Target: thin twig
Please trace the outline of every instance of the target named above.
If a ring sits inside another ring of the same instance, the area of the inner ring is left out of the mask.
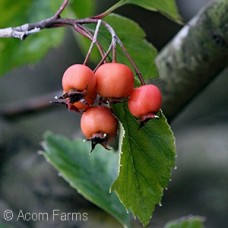
[[[59,18],[61,14],[66,7],[69,1],[70,0],[64,0],[64,1],[54,16],[54,17]]]
[[[94,19],[101,19],[105,17],[111,13],[118,8],[124,5],[124,3],[125,5],[124,0],[121,0],[119,1],[115,4],[109,8],[109,9],[102,13],[98,15],[91,17]]]
[[[111,43],[108,49],[104,55],[103,56],[99,63],[97,65],[95,69],[94,70],[95,73],[96,71],[99,67],[106,59],[110,53],[112,49],[113,46],[112,43]]]
[[[75,20],[71,19],[59,19],[55,17],[51,17],[40,21],[36,23],[30,23],[24,24],[20,26],[0,29],[0,38],[16,38],[22,40],[23,40],[28,37],[28,36],[41,31],[43,29],[54,27],[62,27],[67,25],[71,25],[75,23]]]
[[[112,50],[113,52],[113,61],[117,60],[116,59],[116,55],[115,57],[116,51],[116,40],[117,36],[115,32],[111,26],[105,22],[100,20],[102,24],[106,27],[106,29],[110,32],[112,39],[107,51],[106,52],[102,57],[102,58],[94,70],[94,73],[98,68],[106,59]]]
[[[135,72],[138,77],[140,81],[141,85],[145,85],[146,84],[141,73],[133,60],[125,47],[119,38],[117,38],[117,42],[125,54],[129,61],[133,67],[135,71]]]
[[[101,20],[98,20],[94,34],[91,44],[87,53],[86,57],[84,61],[84,65],[86,65],[86,63],[87,63],[90,56],[93,48],[94,46],[97,42],[97,38],[99,29],[101,24]]]
[[[114,59],[115,57],[115,52],[116,42],[117,42],[125,54],[135,71],[137,76],[138,76],[139,79],[141,84],[144,85],[145,85],[145,82],[143,78],[141,73],[133,60],[125,47],[117,35],[114,30],[110,25],[103,21],[102,22],[103,24],[108,30],[112,36],[112,43],[114,52],[113,55]]]
[[[57,19],[60,18],[60,15],[68,4],[69,0],[64,0],[62,4],[55,14],[55,15],[51,17],[40,21],[36,23],[30,23],[32,24],[27,23],[23,25],[15,27],[12,27],[0,29],[0,38],[16,38],[22,40],[23,40],[30,35],[35,33],[40,32],[41,29],[52,27],[57,27],[57,26],[59,23]],[[60,23],[63,25],[64,25],[64,23]]]
[[[0,38],[17,38],[21,40],[26,39],[24,38],[32,34],[36,33],[40,31],[40,28],[37,28],[29,29],[29,24],[24,24],[24,25],[17,27],[12,27],[1,29],[0,30]]]
[[[86,28],[85,27],[78,23],[77,22],[77,27],[78,27],[82,30],[80,31],[84,31],[85,34],[86,32],[88,36],[86,37],[92,41],[93,37],[92,32],[88,31],[90,30]],[[99,51],[101,56],[103,56],[105,54],[105,50],[104,52],[102,45],[100,44],[98,40],[96,42],[96,47],[97,45],[98,51]]]
[[[76,22],[73,26],[74,30],[79,33],[83,36],[91,40],[93,39],[93,38],[92,34],[89,33],[78,24]]]

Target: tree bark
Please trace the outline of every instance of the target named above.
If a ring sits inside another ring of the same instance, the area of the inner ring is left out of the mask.
[[[163,48],[156,59],[156,62],[160,76],[157,82],[163,93],[163,110],[169,121],[173,120],[190,101],[197,95],[221,72],[228,66],[228,0],[220,0],[212,3],[206,7],[186,25],[181,30],[169,44]]]

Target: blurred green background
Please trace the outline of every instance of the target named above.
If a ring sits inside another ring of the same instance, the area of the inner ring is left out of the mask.
[[[54,107],[45,111],[30,115],[26,115],[15,118],[8,118],[0,117],[0,222],[15,227],[113,227],[119,226],[111,217],[81,197],[65,183],[52,167],[37,153],[41,148],[42,135],[47,130],[73,138],[81,136],[79,125],[79,115],[68,111],[62,106],[53,105]],[[227,227],[228,197],[228,139],[228,95],[227,91],[228,79],[226,70],[220,75],[200,94],[189,105],[171,124],[176,137],[177,153],[177,168],[173,172],[173,176],[168,188],[165,192],[161,207],[156,208],[150,227],[161,227],[169,220],[192,214],[206,217],[206,227],[212,228],[219,227]],[[55,92],[61,89],[61,77],[66,68],[73,63],[81,63],[84,57],[71,31],[66,29],[64,41],[58,48],[53,49],[38,63],[17,68],[0,78],[0,111],[10,107],[15,107],[22,104],[25,100],[45,95],[44,102],[54,98]],[[148,39],[160,50],[169,42],[182,27],[157,13],[147,11],[135,6],[129,5],[117,10],[117,13],[130,17],[140,24],[145,30]],[[89,212],[89,221],[70,224],[53,221],[48,223],[42,222],[5,222],[2,216],[5,209],[10,209],[16,211],[20,209],[31,212],[47,212],[54,209],[59,209],[63,211],[76,211]],[[177,2],[180,12],[186,23],[198,13],[201,8],[210,2],[206,0],[198,0],[190,1],[178,0]],[[96,11],[101,12],[113,3],[111,1],[97,0],[99,6]],[[136,221],[134,227],[141,227]],[[1,54],[0,58],[5,58]]]

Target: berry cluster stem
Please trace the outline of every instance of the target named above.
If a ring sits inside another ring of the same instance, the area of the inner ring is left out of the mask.
[[[69,0],[64,0],[62,4],[55,14],[54,17],[59,18],[61,14],[64,10],[68,4],[69,2]]]
[[[118,36],[117,35],[113,28],[106,22],[104,21],[102,21],[103,24],[107,29],[110,32],[112,39],[111,43],[107,52],[107,56],[112,49],[113,53],[113,62],[116,62],[116,43],[118,43],[125,55],[128,59],[136,73],[140,81],[141,85],[145,85],[146,84],[140,71],[136,65],[134,61],[131,57],[129,53]]]
[[[97,38],[99,29],[101,24],[101,22],[100,18],[97,22],[96,28],[94,34],[93,38],[92,39],[91,44],[87,53],[86,57],[84,61],[84,65],[86,65],[91,54],[92,50],[94,46],[97,42]]]
[[[138,76],[139,80],[141,84],[141,85],[145,85],[146,84],[140,71],[133,60],[125,47],[119,38],[118,37],[117,41],[122,50],[125,54],[131,64],[135,71],[137,76]]]

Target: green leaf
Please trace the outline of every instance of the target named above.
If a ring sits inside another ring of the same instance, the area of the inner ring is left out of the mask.
[[[181,22],[181,18],[178,12],[175,0],[122,0],[122,5],[127,4],[134,4],[144,8],[148,10],[157,11],[161,12],[164,15],[176,21],[177,22]]]
[[[92,153],[90,153],[91,148],[89,144],[81,140],[73,141],[68,140],[62,137],[47,133],[45,136],[45,142],[42,144],[45,151],[44,154],[45,158],[58,170],[63,178],[75,189],[86,198],[112,215],[121,223],[127,227],[129,224],[129,215],[117,197],[115,193],[110,193],[110,187],[117,175],[118,159],[118,154],[111,151],[107,151],[98,145]]]
[[[95,1],[93,0],[74,0],[69,2],[70,4],[70,6],[73,11],[77,16],[79,18],[83,18],[93,16],[95,9]]]
[[[203,222],[205,221],[205,218],[198,216],[187,216],[189,217],[185,217],[172,221],[168,222],[164,227],[165,228],[203,228],[204,226]]]
[[[24,64],[33,63],[39,60],[46,54],[49,49],[57,46],[63,39],[63,29],[53,29],[40,32],[39,34],[35,34],[22,41],[11,38],[0,39],[0,56],[1,54],[0,63],[0,75],[14,68]],[[55,1],[48,1],[44,0],[34,1],[29,0],[23,1],[19,1],[16,3],[12,0],[2,0],[1,2],[0,13],[1,17],[0,24],[0,28],[9,27],[13,27],[21,25],[25,23],[29,23],[36,22],[45,18],[47,18],[53,15],[61,4],[62,2],[61,0]]]
[[[124,130],[122,130],[123,138],[121,152],[119,173],[118,177],[112,186],[112,188],[117,194],[124,205],[129,210],[146,226],[149,222],[151,218],[156,204],[160,204],[164,189],[166,188],[170,179],[172,169],[175,163],[175,149],[174,136],[163,114],[160,112],[160,118],[151,120],[143,127],[139,130],[139,124],[129,112],[125,104],[117,104],[113,106],[114,112],[121,122]]]

